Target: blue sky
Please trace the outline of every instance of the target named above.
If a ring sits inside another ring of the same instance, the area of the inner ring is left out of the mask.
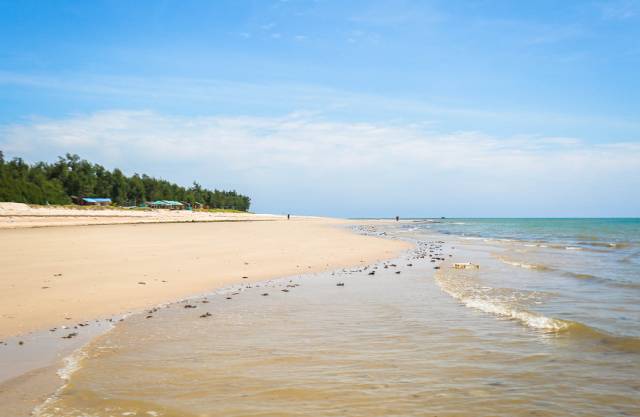
[[[186,184],[195,179],[209,187],[233,188],[252,195],[256,211],[355,216],[640,216],[640,0],[507,2],[503,1],[213,1],[0,1],[0,148],[9,156],[21,156],[30,161],[55,159],[58,154],[74,152],[110,167],[118,166],[129,172],[144,172]]]

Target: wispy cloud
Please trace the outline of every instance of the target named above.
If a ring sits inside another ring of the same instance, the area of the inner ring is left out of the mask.
[[[56,120],[37,120],[27,123],[4,125],[0,130],[0,148],[10,155],[21,155],[32,159],[47,158],[70,151],[86,155],[108,164],[122,165],[130,171],[148,168],[157,175],[166,173],[157,167],[171,166],[173,175],[187,181],[197,177],[210,186],[222,184],[254,192],[258,209],[275,210],[279,195],[291,204],[291,193],[304,200],[319,200],[318,210],[335,210],[322,205],[348,192],[350,203],[343,203],[337,214],[361,214],[368,204],[384,210],[387,204],[380,201],[402,194],[403,210],[438,209],[461,214],[483,214],[488,206],[495,207],[495,199],[508,199],[504,206],[514,214],[525,214],[529,207],[543,208],[537,214],[570,214],[575,205],[596,198],[612,199],[613,206],[630,197],[618,192],[640,188],[640,143],[617,143],[605,145],[589,145],[576,138],[522,136],[499,138],[477,132],[432,133],[419,125],[405,125],[334,122],[303,113],[291,114],[281,117],[176,117],[145,111],[108,111]],[[446,207],[433,201],[437,194],[446,202]],[[272,205],[264,205],[267,194]]]
[[[601,11],[603,18],[611,20],[625,20],[636,17],[640,15],[640,1],[636,0],[612,0],[600,4]]]
[[[184,105],[218,105],[225,109],[235,104],[245,108],[267,108],[282,113],[303,109],[308,111],[340,115],[350,112],[356,112],[359,119],[378,120],[400,119],[406,121],[436,121],[448,118],[477,125],[489,121],[494,124],[518,123],[534,126],[591,126],[601,128],[640,131],[640,121],[603,115],[584,116],[554,112],[536,111],[524,111],[479,107],[454,106],[427,99],[420,100],[363,93],[308,84],[288,83],[254,83],[202,78],[110,76],[75,74],[69,74],[65,77],[23,74],[0,71],[0,85],[17,86],[67,93],[76,97],[84,95],[94,97],[128,99],[152,102],[179,102]]]

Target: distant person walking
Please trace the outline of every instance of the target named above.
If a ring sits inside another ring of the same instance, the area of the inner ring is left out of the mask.
[[[399,216],[396,216],[395,219],[397,221],[399,221]]]
[[[287,220],[290,220],[290,214],[287,214]]]

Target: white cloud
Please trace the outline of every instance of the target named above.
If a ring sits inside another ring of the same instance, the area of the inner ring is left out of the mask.
[[[305,113],[294,113],[281,117],[201,117],[169,116],[147,111],[106,111],[54,120],[42,119],[0,127],[0,149],[10,156],[23,156],[30,160],[51,159],[66,152],[73,152],[106,165],[123,167],[129,172],[145,172],[187,182],[195,178],[207,185],[232,187],[252,193],[259,209],[278,210],[280,204],[300,203],[305,210],[346,214],[372,214],[392,203],[416,214],[425,214],[433,208],[470,215],[501,215],[499,202],[504,200],[512,215],[534,215],[525,210],[537,208],[541,215],[580,215],[610,208],[611,214],[630,201],[639,207],[640,167],[640,143],[589,144],[574,138],[523,136],[496,138],[477,132],[431,133],[421,125],[406,125],[335,122]],[[346,197],[337,210],[328,201]],[[572,213],[585,204],[583,213]],[[370,213],[362,213],[369,206]]]

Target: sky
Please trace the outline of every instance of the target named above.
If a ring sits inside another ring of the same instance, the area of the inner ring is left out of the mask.
[[[144,173],[188,186],[195,180],[207,188],[233,189],[252,197],[252,211],[350,217],[564,217],[640,216],[640,0],[566,1],[275,1],[62,1],[0,0],[0,148],[8,158],[20,157],[30,162],[51,161],[68,152],[129,174]]]

